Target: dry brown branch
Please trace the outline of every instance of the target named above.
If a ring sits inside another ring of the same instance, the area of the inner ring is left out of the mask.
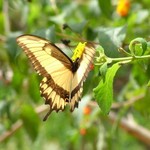
[[[12,128],[8,131],[7,131],[3,134],[0,136],[0,142],[2,142],[11,136],[22,127],[23,124],[21,120],[18,120],[13,126],[12,124]]]
[[[0,136],[0,142],[2,142],[9,138],[10,137],[17,131],[22,127],[23,123],[21,120],[19,120],[15,123],[14,123],[9,131],[7,131],[1,135]],[[39,114],[40,114],[46,111],[47,110],[47,106],[43,105],[42,105],[38,107],[34,110]]]
[[[136,96],[128,100],[121,102],[113,103],[111,109],[118,109],[124,107],[128,107],[132,106],[135,102],[142,99],[142,97],[143,99],[145,95],[143,94]]]
[[[119,126],[124,130],[135,137],[136,138],[145,144],[149,146],[150,146],[150,130],[147,129],[137,124],[133,119],[129,118],[122,118],[119,123]],[[118,117],[116,113],[110,112],[109,117],[109,118],[113,123],[117,121]]]
[[[136,102],[142,99],[142,97],[143,99],[145,95],[143,94],[136,96],[131,98],[131,99],[121,102],[116,102],[112,104],[111,109],[111,110],[118,109],[125,107],[130,107],[131,106]],[[94,107],[98,105],[96,101],[92,101],[88,104],[93,107]]]

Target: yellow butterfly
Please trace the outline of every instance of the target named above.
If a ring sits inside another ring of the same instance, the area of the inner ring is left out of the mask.
[[[50,109],[49,111],[44,118],[45,121],[50,114],[53,110],[54,110],[58,112],[60,110],[64,110],[66,105],[69,104],[70,106],[70,111],[73,111],[75,107],[78,107],[78,102],[80,101],[82,92],[83,90],[83,82],[87,76],[90,70],[90,65],[92,65],[94,56],[95,55],[95,51],[94,47],[90,44],[84,43],[79,43],[79,44],[74,51],[72,58],[70,58],[58,48],[58,47],[47,40],[40,37],[29,35],[23,35],[19,37],[18,36],[17,41],[18,45],[22,48],[32,63],[33,66],[37,73],[43,77],[43,78],[40,84],[40,91],[41,95],[45,100],[45,104],[49,104],[50,105]]]

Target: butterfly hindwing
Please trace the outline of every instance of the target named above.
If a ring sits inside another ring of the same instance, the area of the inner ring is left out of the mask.
[[[95,49],[91,46],[86,46],[83,52],[82,56],[80,60],[80,64],[78,70],[75,72],[72,83],[72,91],[71,96],[72,94],[71,107],[71,111],[73,111],[75,107],[73,106],[76,106],[79,98],[80,101],[80,99],[82,94],[83,88],[83,83],[87,76],[90,70],[90,65],[92,65],[94,56],[95,54]],[[78,96],[78,100],[77,98]]]
[[[50,78],[44,77],[40,85],[40,90],[41,94],[45,99],[45,104],[49,104],[50,105],[52,110],[60,111],[58,110],[64,110],[65,106],[68,103],[65,100],[65,99],[69,93],[69,92],[60,87],[57,86],[59,85],[55,85],[52,79],[53,78],[48,77]]]

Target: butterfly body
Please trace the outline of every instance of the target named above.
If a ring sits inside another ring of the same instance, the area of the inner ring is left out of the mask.
[[[64,110],[66,105],[69,104],[70,106],[70,110],[73,111],[75,107],[78,107],[78,102],[80,101],[83,88],[83,82],[87,76],[90,70],[90,65],[92,64],[95,52],[95,49],[91,46],[85,46],[85,43],[80,43],[80,46],[77,47],[73,56],[70,58],[64,53],[55,45],[51,43],[47,40],[36,36],[28,35],[24,35],[19,37],[18,36],[17,41],[18,45],[22,48],[30,60],[33,66],[37,73],[43,77],[43,78],[40,84],[40,91],[41,95],[45,100],[45,104],[49,104],[50,108],[50,110],[47,114],[44,120],[46,120],[49,114],[54,110],[58,112],[60,110]]]

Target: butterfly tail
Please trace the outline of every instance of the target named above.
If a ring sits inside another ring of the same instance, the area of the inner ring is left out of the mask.
[[[49,109],[49,110],[43,119],[43,121],[46,121],[49,116],[53,110],[54,109]]]

